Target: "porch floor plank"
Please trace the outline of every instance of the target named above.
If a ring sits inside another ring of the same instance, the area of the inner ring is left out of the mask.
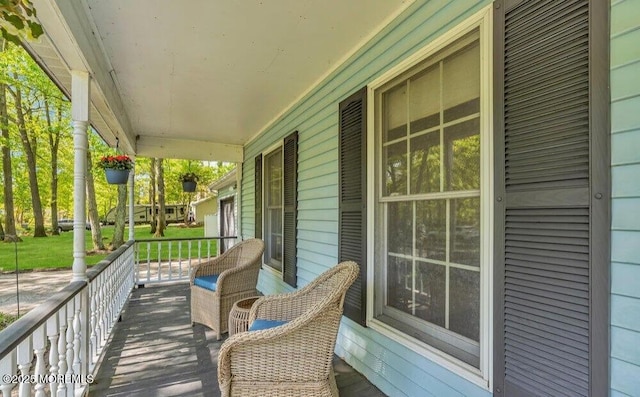
[[[217,341],[214,332],[202,325],[191,326],[189,310],[189,292],[188,283],[171,284],[135,289],[115,330],[94,383],[90,387],[88,396],[192,396],[215,397],[220,395],[217,379],[217,363],[218,351],[223,341]],[[334,361],[337,383],[342,397],[371,396],[385,396],[379,390],[343,361],[336,357]]]

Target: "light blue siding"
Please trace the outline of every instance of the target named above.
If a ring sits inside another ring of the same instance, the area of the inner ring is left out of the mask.
[[[612,134],[612,166],[629,164],[637,161],[638,157],[638,149],[640,146],[640,130],[633,130],[625,132]],[[639,80],[640,78],[634,77]]]
[[[638,286],[638,280],[640,280],[640,265],[636,264],[613,262],[611,275],[612,293],[615,295],[625,296],[640,299],[640,289]],[[636,344],[640,347],[640,342]]]
[[[640,335],[638,332],[623,328],[618,327],[614,327],[611,332],[612,342],[613,342],[611,347],[612,353],[616,358],[635,365],[640,365],[640,344],[636,342],[640,339]]]
[[[613,389],[629,396],[638,396],[638,392],[640,389],[640,377],[638,377],[638,371],[636,365],[620,360],[614,358],[611,361],[611,384]]]
[[[640,172],[640,45],[640,2],[635,0],[612,1],[611,16],[611,118],[612,133],[611,150],[612,172],[612,221],[611,314],[611,396],[640,396]]]
[[[616,5],[611,10],[611,18],[612,22],[611,29],[611,35],[614,37],[621,35],[638,28],[638,21],[640,21],[640,8],[631,0],[618,1],[612,2]]]
[[[614,133],[636,129],[640,129],[640,118],[637,117],[637,111],[640,107],[640,97],[636,96],[611,103],[612,105],[611,109],[612,125],[612,132]],[[640,63],[636,66],[640,68]],[[640,41],[640,34],[638,38]]]
[[[637,298],[624,296],[616,294],[612,296],[611,303],[611,325],[617,327],[625,328],[631,330],[640,330],[640,306],[637,301]]]

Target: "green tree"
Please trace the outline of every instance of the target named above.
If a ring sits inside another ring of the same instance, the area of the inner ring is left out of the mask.
[[[43,85],[42,79],[46,77],[38,66],[21,48],[10,45],[5,52],[13,56],[13,63],[10,67],[10,75],[14,79],[6,86],[13,99],[15,121],[26,160],[26,166],[28,174],[29,190],[31,194],[31,207],[34,220],[34,237],[47,237],[44,222],[44,217],[37,170],[38,148],[39,138],[38,133],[44,129],[39,125],[37,112],[42,111],[39,107],[42,102],[42,97],[38,88]]]
[[[0,82],[0,123],[2,155],[3,181],[3,190],[4,220],[5,224],[2,236],[3,241],[6,235],[10,235],[17,236],[15,217],[13,191],[13,179],[11,158],[9,122],[7,106],[6,83],[3,78]],[[0,37],[0,64],[0,70],[6,70],[5,54],[6,41]]]
[[[164,237],[164,230],[166,226],[165,211],[165,191],[164,174],[163,159],[158,157],[155,162],[156,186],[159,213],[157,218],[157,222],[155,230],[154,237]]]
[[[102,236],[96,198],[92,158],[90,149],[87,152],[87,166],[86,185],[88,213],[91,225],[93,250],[102,251],[106,249],[102,240]]]
[[[16,44],[20,44],[20,39],[34,40],[44,33],[41,25],[37,22],[35,9],[29,0],[2,0],[0,3],[0,33],[3,38]]]
[[[127,184],[123,184],[121,185],[117,185],[117,197],[118,199],[117,204],[113,238],[110,247],[111,250],[114,250],[124,244],[124,232],[126,208]]]

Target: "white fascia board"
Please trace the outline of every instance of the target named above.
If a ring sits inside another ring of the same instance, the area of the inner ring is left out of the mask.
[[[235,162],[243,162],[243,146],[217,143],[195,140],[166,138],[150,136],[139,136],[136,144],[138,156],[146,157],[184,159],[208,161]]]

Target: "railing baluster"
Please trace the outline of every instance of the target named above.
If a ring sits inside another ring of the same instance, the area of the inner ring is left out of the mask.
[[[16,373],[17,366],[16,361],[16,357],[15,350],[8,354],[0,360],[0,370],[2,374],[8,376],[2,376],[2,379],[0,381],[0,389],[2,392],[2,397],[10,397],[12,390],[15,386],[15,383],[8,382],[13,378]]]
[[[73,386],[70,381],[74,372],[73,370],[74,358],[74,337],[75,339],[73,323],[75,314],[75,304],[74,300],[70,300],[66,306],[67,317],[66,338],[66,374],[65,378],[66,390],[66,396],[72,396]]]
[[[73,318],[73,334],[74,338],[73,343],[73,373],[77,375],[82,373],[81,368],[81,349],[82,345],[81,340],[82,335],[81,334],[81,296],[79,293],[74,299],[75,310]]]
[[[58,339],[60,334],[59,321],[58,315],[53,315],[48,319],[46,324],[47,334],[49,341],[49,361],[50,365],[49,370],[49,374],[54,382],[50,382],[50,388],[51,396],[56,396],[58,385],[57,380],[59,365],[58,359],[59,355],[58,348]]]
[[[139,283],[140,279],[139,274],[140,271],[139,266],[140,253],[139,246],[138,244],[134,244],[134,258],[135,256],[134,265],[135,269],[134,270],[134,275],[136,284]]]
[[[191,254],[192,242],[190,239],[187,243],[188,252],[188,256],[189,272],[191,275],[192,267],[192,258]]]
[[[32,339],[32,335],[23,340],[18,346],[17,349],[17,355],[18,369],[22,377],[26,377],[29,376],[31,366],[33,357]],[[31,388],[29,382],[24,382],[19,384],[19,397],[27,397],[31,395]]]
[[[148,283],[151,279],[151,243],[149,242],[146,244],[147,248],[147,280],[146,280]]]
[[[67,346],[66,341],[66,330],[67,326],[66,317],[66,306],[64,306],[58,311],[59,326],[58,349],[58,371],[59,379],[67,373],[67,369],[66,350]],[[59,382],[57,389],[57,397],[65,397],[67,393],[66,392],[66,384],[63,382]]]
[[[98,285],[98,303],[97,316],[98,326],[96,331],[97,339],[97,352],[100,353],[105,339],[104,335],[104,331],[105,327],[104,318],[105,296],[104,291],[106,287],[104,281],[105,276],[105,272],[102,272],[96,280]]]
[[[179,275],[179,279],[182,279],[183,275],[182,260],[182,241],[178,241],[178,251]]]
[[[172,243],[170,240],[168,243],[168,276],[169,280],[172,280],[173,279],[172,274]]]
[[[35,397],[45,397],[45,387],[46,365],[44,356],[45,354],[46,341],[45,330],[45,325],[41,325],[34,333],[33,338],[33,347],[36,358],[35,371],[34,371],[36,383],[34,388],[35,390]]]
[[[97,320],[97,302],[96,283],[91,283],[89,286],[89,300],[90,304],[89,309],[90,313],[89,318],[89,370],[91,371],[95,364],[97,357]]]
[[[157,251],[158,256],[157,261],[157,281],[161,282],[160,281],[162,280],[161,271],[161,251],[162,253],[161,246],[162,248],[161,244],[163,244],[159,241],[160,242],[157,242]]]

